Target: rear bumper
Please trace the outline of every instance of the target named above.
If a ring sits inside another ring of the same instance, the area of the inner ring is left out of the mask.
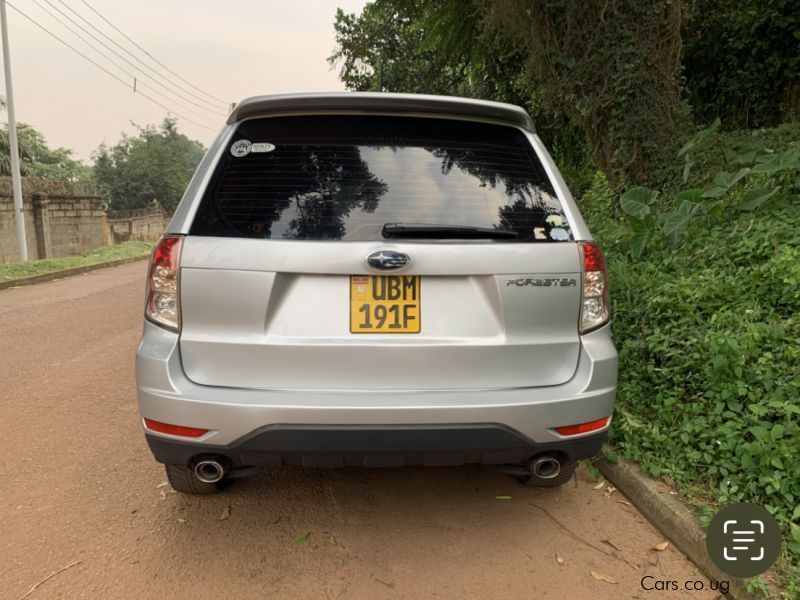
[[[489,462],[498,453],[530,456],[542,450],[566,448],[563,452],[572,457],[573,448],[599,448],[603,431],[567,438],[556,433],[555,427],[588,422],[611,415],[616,391],[617,357],[608,326],[582,336],[578,364],[572,379],[562,385],[530,388],[375,391],[272,390],[212,387],[196,384],[187,378],[181,365],[178,336],[146,321],[136,363],[140,416],[165,423],[209,429],[201,438],[189,439],[147,431],[148,440],[158,461],[187,460],[186,447],[194,453],[231,453],[264,455],[258,460],[275,461],[265,456],[280,456],[280,462],[308,463],[307,456],[339,456],[340,464],[365,464],[364,456],[395,455],[417,435],[427,444],[411,452],[404,451],[403,464],[424,464],[451,451],[465,462]],[[363,446],[344,452],[349,436],[362,429],[371,433],[357,435]],[[386,448],[378,444],[385,433],[396,445]],[[294,439],[307,445],[298,449],[291,446]],[[457,428],[458,434],[442,433]],[[472,430],[479,431],[475,435],[463,433]],[[581,442],[595,437],[595,442]]]
[[[592,456],[600,450],[607,433],[540,445],[508,427],[491,424],[458,425],[422,426],[336,426],[270,425],[230,445],[210,447],[206,445],[176,441],[149,434],[145,437],[157,461],[167,464],[188,464],[198,455],[211,453],[227,457],[233,469],[257,466],[277,466],[288,464],[319,468],[353,466],[376,467],[397,467],[413,465],[436,466],[454,466],[469,463],[495,464],[520,463],[541,452],[557,452],[573,460]]]

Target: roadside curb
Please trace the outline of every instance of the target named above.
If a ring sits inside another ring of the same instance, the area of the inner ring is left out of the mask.
[[[615,464],[604,456],[613,449],[605,445],[603,457],[595,463],[603,475],[658,529],[708,577],[714,581],[728,580],[730,586],[728,596],[737,600],[758,600],[759,597],[747,591],[745,581],[725,574],[712,563],[706,550],[704,533],[691,510],[675,495],[658,492],[660,483],[643,474],[637,465],[620,457]]]
[[[122,259],[56,271],[33,276],[5,281],[0,281],[0,290],[21,286],[35,284],[73,276],[104,268],[122,265],[146,259],[148,255],[143,255],[136,257],[130,257]]]

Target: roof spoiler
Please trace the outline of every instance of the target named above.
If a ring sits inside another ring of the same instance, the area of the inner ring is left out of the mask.
[[[267,95],[247,98],[234,107],[226,123],[231,124],[250,118],[285,115],[339,113],[373,113],[419,115],[431,115],[493,121],[522,128],[531,132],[535,131],[531,117],[519,106],[503,103],[457,97],[414,94],[403,94],[372,92],[333,92],[329,93],[314,93]]]

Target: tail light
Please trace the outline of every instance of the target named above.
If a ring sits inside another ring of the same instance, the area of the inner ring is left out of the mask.
[[[147,319],[159,325],[175,331],[180,331],[179,267],[182,236],[166,235],[159,240],[152,254],[147,283],[147,300],[145,314]]]
[[[608,289],[606,263],[600,248],[593,242],[580,242],[579,245],[583,263],[581,308],[580,321],[580,333],[585,333],[606,323],[609,319]]]

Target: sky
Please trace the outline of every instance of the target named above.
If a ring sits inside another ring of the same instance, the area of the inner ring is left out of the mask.
[[[134,125],[159,124],[168,112],[132,90],[132,74],[137,76],[137,89],[185,117],[178,117],[178,130],[208,146],[224,123],[227,107],[195,88],[230,104],[252,95],[301,91],[333,91],[345,89],[326,60],[335,47],[333,25],[337,6],[348,12],[359,12],[367,0],[84,0],[10,0],[14,6],[122,79],[127,85],[110,77],[7,6],[13,84],[17,121],[31,124],[43,133],[50,147],[69,147],[79,159],[89,163],[91,152],[104,142],[113,146],[123,133],[135,134]],[[94,9],[140,46],[190,84],[185,83],[150,60],[90,9]],[[159,77],[74,14],[78,13],[163,76]],[[119,66],[114,66],[61,24],[65,23]],[[120,55],[116,56],[63,16],[67,15]],[[188,122],[188,118],[206,127]]]

